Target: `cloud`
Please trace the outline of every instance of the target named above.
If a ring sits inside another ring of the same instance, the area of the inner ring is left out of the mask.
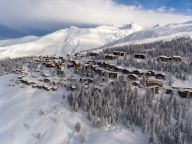
[[[45,28],[45,29],[64,24],[70,24],[77,25],[75,24],[90,25],[99,25],[124,24],[133,22],[145,26],[151,26],[157,24],[165,24],[177,22],[181,22],[191,20],[191,16],[186,16],[174,13],[174,9],[168,9],[165,7],[160,8],[157,10],[144,10],[141,6],[129,5],[125,5],[119,4],[111,0],[0,0],[0,25],[4,25],[13,28],[29,28],[38,29]]]
[[[164,7],[159,7],[157,10],[157,12],[166,13],[172,13],[176,11],[175,8],[170,8],[163,6]]]

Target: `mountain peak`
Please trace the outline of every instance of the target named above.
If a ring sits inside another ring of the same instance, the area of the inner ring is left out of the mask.
[[[130,29],[138,31],[143,29],[143,27],[133,23],[129,24],[120,25],[119,28],[122,29]]]

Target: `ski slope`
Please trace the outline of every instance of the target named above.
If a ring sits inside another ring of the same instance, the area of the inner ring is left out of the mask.
[[[16,75],[6,75],[0,77],[0,139],[2,144],[80,144],[79,140],[81,135],[86,137],[87,143],[88,144],[149,144],[149,138],[136,128],[135,133],[125,127],[119,126],[110,127],[102,129],[98,129],[92,128],[91,122],[86,119],[86,115],[82,112],[77,113],[71,110],[68,105],[67,98],[63,99],[63,93],[66,92],[62,89],[55,92],[47,92],[42,90],[34,89],[31,87],[21,87],[21,85],[15,86],[9,86],[9,84],[16,79]],[[81,122],[82,128],[80,133],[75,132],[74,126],[77,121]]]
[[[142,30],[143,28],[134,24],[128,24],[128,25],[106,26],[101,26],[94,28],[80,28],[72,26],[72,27],[61,30],[55,32],[42,37],[30,42],[19,44],[8,46],[0,47],[0,58],[4,58],[9,57],[13,58],[16,57],[28,56],[47,55],[56,55],[61,56],[59,55],[73,54],[80,51],[84,50],[88,50],[99,47],[105,45],[105,44],[122,38],[134,32]]]

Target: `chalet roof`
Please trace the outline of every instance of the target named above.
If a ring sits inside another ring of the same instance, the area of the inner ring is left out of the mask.
[[[138,75],[134,74],[130,74],[127,76],[133,76],[138,78]]]
[[[151,77],[150,77],[145,81],[150,82],[163,82],[163,80],[158,79]]]
[[[142,73],[142,70],[136,69],[131,72],[138,72]]]
[[[136,84],[140,85],[140,82],[139,81],[135,81],[131,84]]]
[[[72,89],[76,89],[76,86],[74,85],[71,86]]]
[[[118,74],[118,72],[111,71],[109,70],[104,71],[108,73]]]
[[[167,56],[165,56],[161,55],[163,56],[159,56],[159,58],[170,58]]]
[[[135,53],[135,55],[142,55],[146,56],[146,54],[140,53]]]
[[[105,56],[109,56],[116,57],[116,55],[112,54],[105,54]]]
[[[113,53],[125,53],[127,52],[121,51],[113,51]]]
[[[157,75],[161,75],[165,76],[167,75],[161,72],[154,74]]]
[[[176,58],[181,59],[183,58],[180,56],[174,55],[176,56],[172,56],[172,58]]]

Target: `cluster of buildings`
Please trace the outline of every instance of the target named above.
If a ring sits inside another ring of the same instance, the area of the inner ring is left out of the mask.
[[[81,70],[87,71],[83,73],[83,76],[81,75],[78,81],[86,87],[90,84],[94,82],[94,78],[91,76],[90,71],[94,72],[94,76],[96,74],[100,76],[102,80],[100,81],[105,83],[108,81],[112,82],[119,79],[119,77],[123,77],[123,81],[129,81],[133,87],[137,87],[142,88],[144,87],[150,89],[155,93],[158,94],[160,89],[164,89],[166,94],[171,94],[174,90],[174,88],[166,89],[164,85],[166,80],[166,76],[164,73],[158,72],[151,70],[147,70],[141,71],[143,70],[135,69],[131,70],[124,67],[118,66],[114,64],[110,63],[110,60],[115,59],[118,57],[122,57],[126,56],[126,52],[115,51],[111,54],[105,54],[105,61],[101,60],[92,60],[88,59],[83,61],[80,59],[66,59],[62,57],[51,57],[47,56],[37,57],[33,60],[35,64],[46,69],[53,69],[58,77],[64,77],[65,73],[65,69],[72,69],[76,70],[74,72]],[[41,80],[37,81],[31,80],[26,78],[26,73],[22,70],[15,70],[15,74],[20,74],[19,81],[24,84],[29,85],[35,88],[43,89],[49,91],[53,91],[57,90],[60,84],[59,82],[53,81],[52,76],[48,74],[44,73],[41,74]],[[182,61],[182,58],[178,56],[167,57],[165,56],[159,56],[156,60],[163,62],[171,61],[180,62]],[[187,89],[188,90],[183,90],[177,89],[179,95],[183,98],[190,96],[192,97],[192,91]],[[134,55],[134,58],[139,59],[145,59],[148,57],[144,54],[138,54],[140,53]],[[75,91],[77,88],[74,83],[69,86],[69,90]],[[89,56],[98,56],[98,53],[89,53]],[[97,88],[100,90],[101,92],[101,88]],[[36,70],[39,71],[41,70]]]

